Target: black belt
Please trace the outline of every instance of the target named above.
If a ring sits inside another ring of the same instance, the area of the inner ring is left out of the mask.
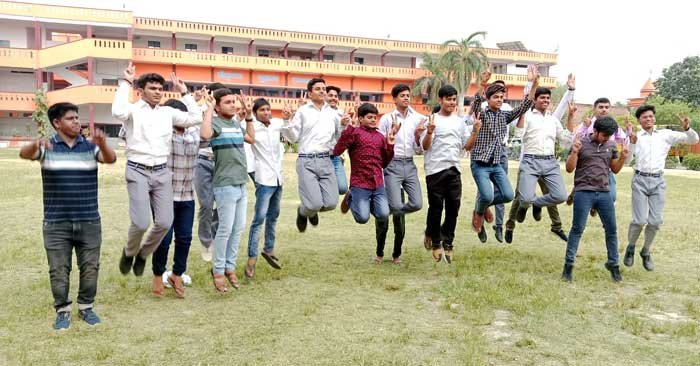
[[[299,152],[298,157],[303,158],[326,158],[330,157],[330,156],[329,152],[323,152],[321,153],[316,153],[304,154],[300,153]]]
[[[160,165],[149,166],[142,164],[129,160],[128,159],[127,164],[127,165],[131,167],[149,171],[157,171],[168,168],[167,167],[167,163],[159,164]]]
[[[413,157],[406,157],[394,156],[393,160],[400,161],[408,162],[413,161]]]
[[[539,155],[527,154],[522,155],[526,158],[530,158],[540,160],[546,160],[555,159],[555,156],[553,155]]]
[[[199,153],[198,158],[210,161],[214,161],[214,157],[209,156],[200,154]]]
[[[642,172],[638,170],[635,170],[634,173],[645,177],[652,177],[659,178],[664,174],[662,173],[650,173]]]

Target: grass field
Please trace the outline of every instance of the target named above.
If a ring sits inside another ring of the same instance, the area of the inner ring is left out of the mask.
[[[194,278],[184,300],[176,299],[170,290],[162,300],[150,296],[150,261],[145,277],[122,276],[117,269],[129,222],[122,153],[116,165],[100,167],[100,207],[103,229],[102,258],[96,309],[104,323],[91,329],[74,315],[71,330],[56,333],[51,327],[54,317],[46,259],[41,236],[42,205],[40,169],[36,163],[19,160],[17,150],[0,150],[2,217],[0,263],[0,365],[106,364],[123,365],[534,365],[700,365],[700,250],[698,246],[700,174],[667,175],[667,201],[664,225],[653,250],[656,272],[644,272],[637,255],[635,268],[623,268],[624,283],[614,284],[603,266],[606,257],[600,220],[591,220],[582,240],[572,285],[560,281],[565,244],[549,232],[548,218],[519,225],[512,245],[498,244],[489,225],[489,241],[482,245],[468,227],[476,188],[464,160],[463,193],[453,265],[434,264],[422,245],[426,209],[408,216],[403,265],[374,265],[374,223],[361,226],[338,211],[320,214],[320,225],[300,235],[294,226],[297,188],[293,154],[285,157],[285,189],[278,229],[277,252],[285,268],[275,272],[261,260],[255,280],[226,295],[216,294],[208,275],[209,265],[201,260],[199,240],[194,239],[187,272]],[[618,175],[618,235],[623,252],[630,218],[630,172],[628,168]],[[239,278],[246,257],[247,229],[239,251]],[[559,207],[567,233],[571,222],[571,207]],[[77,269],[72,274],[71,297],[77,297]],[[253,190],[249,184],[248,224],[252,218]],[[516,163],[511,162],[510,178],[513,183]],[[568,187],[573,177],[565,174]]]

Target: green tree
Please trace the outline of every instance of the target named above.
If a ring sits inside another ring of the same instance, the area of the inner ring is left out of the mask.
[[[440,63],[447,77],[448,82],[452,84],[458,91],[458,112],[462,113],[464,102],[464,98],[472,82],[473,78],[478,78],[484,70],[488,69],[489,65],[489,61],[484,49],[479,38],[485,37],[486,32],[481,31],[479,32],[474,32],[465,39],[457,40],[449,40],[443,43],[445,51],[440,59]]]
[[[32,114],[32,120],[36,123],[37,127],[37,135],[42,138],[50,136],[53,132],[53,128],[48,118],[48,105],[46,99],[45,93],[43,89],[38,89],[35,93],[34,99],[35,105],[35,109]]]
[[[700,56],[694,56],[690,57],[686,57],[682,62],[678,62],[663,70],[662,75],[655,83],[658,95],[673,101],[682,101],[688,103],[694,108],[700,108]]]
[[[447,78],[444,69],[440,62],[440,57],[432,55],[428,53],[423,53],[422,58],[421,68],[428,71],[428,75],[420,77],[413,82],[412,95],[415,96],[427,97],[427,103],[431,108],[438,104],[438,91],[443,85],[447,84]]]
[[[691,128],[696,130],[700,129],[700,111],[696,110],[689,104],[685,102],[669,100],[661,96],[651,96],[646,100],[646,104],[653,105],[656,109],[656,124],[660,127],[670,127],[679,125],[679,115],[688,115],[691,119]]]

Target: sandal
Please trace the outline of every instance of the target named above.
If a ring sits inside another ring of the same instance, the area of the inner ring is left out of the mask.
[[[431,250],[432,248],[432,240],[429,236],[425,235],[424,238],[424,246],[426,250]]]
[[[213,283],[215,288],[217,292],[222,293],[224,293],[228,292],[228,288],[225,281],[225,276],[220,274],[218,275],[213,272],[213,270],[211,270],[211,274],[213,279]]]
[[[392,263],[396,265],[400,265],[402,262],[400,257],[397,257],[392,259]]]
[[[442,250],[440,249],[433,249],[432,253],[433,259],[436,261],[434,262],[438,262],[442,261]]]
[[[374,258],[374,263],[377,264],[382,264],[383,262],[383,257],[378,256]]]
[[[279,264],[279,259],[275,256],[273,254],[269,254],[263,251],[261,253],[262,256],[272,268],[279,270],[282,268]]]
[[[224,275],[228,280],[232,286],[233,288],[238,289],[240,288],[240,283],[239,285],[238,279],[234,271],[226,271],[224,274]]]
[[[453,251],[451,250],[445,250],[444,253],[444,257],[447,264],[451,264],[452,263]]]
[[[251,265],[250,264],[246,264],[244,272],[245,277],[250,280],[251,279],[254,277],[255,273],[255,264]]]

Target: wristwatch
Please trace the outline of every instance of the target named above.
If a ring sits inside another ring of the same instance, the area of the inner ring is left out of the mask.
[[[185,92],[182,92],[181,95],[183,97],[191,93],[190,92],[189,90]]]

